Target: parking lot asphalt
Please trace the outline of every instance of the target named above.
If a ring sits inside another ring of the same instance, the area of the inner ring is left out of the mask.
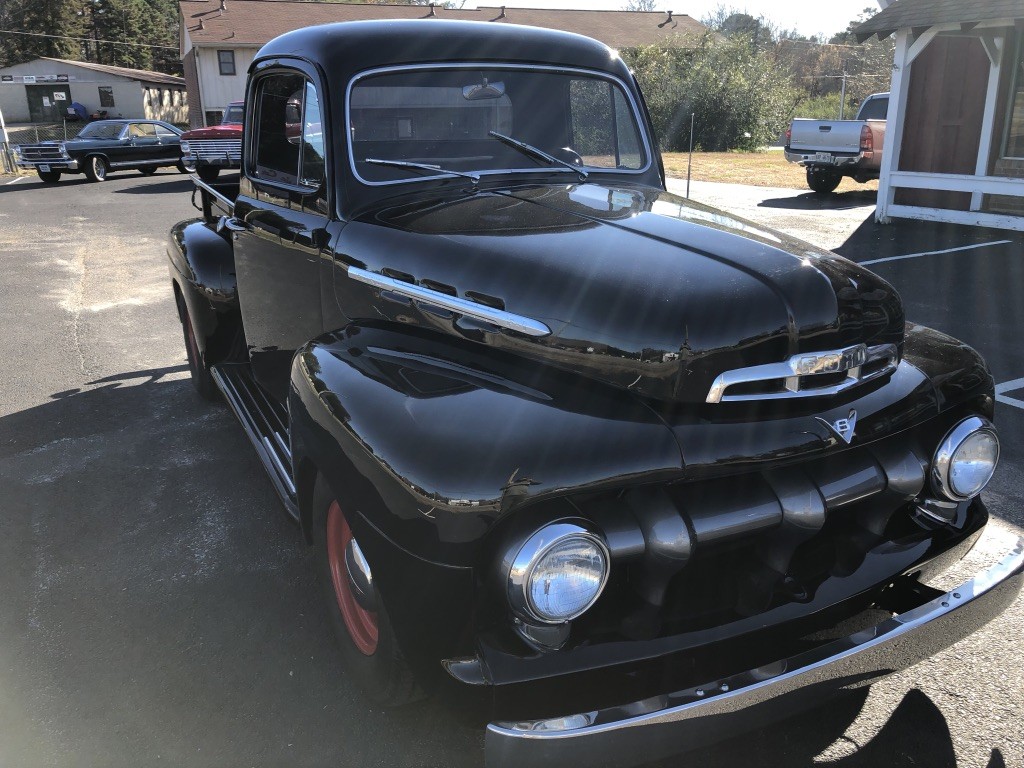
[[[390,712],[373,709],[345,676],[319,605],[310,552],[284,515],[245,437],[225,407],[201,402],[191,388],[167,275],[163,240],[172,223],[194,215],[187,178],[164,171],[150,178],[123,172],[98,185],[71,177],[54,186],[0,177],[0,714],[0,766],[481,766],[483,732],[430,702]],[[871,265],[902,292],[908,318],[954,335],[983,351],[1003,392],[997,415],[1004,447],[1001,468],[985,496],[996,520],[991,533],[952,578],[968,575],[1024,527],[1024,407],[1024,367],[1021,235],[908,222],[882,227],[872,222],[873,194],[853,193],[824,198],[806,192],[694,183],[691,196]],[[933,659],[819,710],[661,766],[691,763],[707,766],[1022,766],[1024,760],[1024,668],[1019,664],[1024,612],[1020,601],[984,630]]]

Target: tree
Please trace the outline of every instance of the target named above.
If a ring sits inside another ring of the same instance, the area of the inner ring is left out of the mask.
[[[657,0],[628,0],[623,10],[639,12],[650,12],[657,11]]]
[[[25,34],[5,35],[4,42],[0,49],[0,66],[6,66],[45,56],[57,58],[77,59],[81,57],[82,43],[78,39],[83,33],[81,19],[77,13],[80,3],[75,0],[12,0],[0,4],[0,28],[41,35],[48,37]]]
[[[642,86],[663,150],[682,150],[688,148],[690,115],[695,114],[695,146],[707,152],[734,149],[753,150],[773,143],[784,128],[799,97],[788,72],[779,68],[771,49],[759,49],[749,36],[742,34],[727,37],[708,33],[693,50],[680,45],[658,44],[624,52],[624,57],[635,73]]]

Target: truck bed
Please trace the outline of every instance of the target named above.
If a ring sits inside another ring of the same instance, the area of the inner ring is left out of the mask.
[[[237,178],[214,182],[206,182],[200,179],[197,174],[189,174],[195,186],[192,201],[194,206],[203,212],[204,219],[210,223],[215,223],[225,216],[230,217],[234,215],[234,202],[239,192],[239,183]],[[196,192],[200,194],[201,204],[196,202]]]

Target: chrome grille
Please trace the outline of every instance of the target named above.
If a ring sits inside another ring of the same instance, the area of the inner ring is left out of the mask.
[[[23,145],[19,147],[19,152],[23,160],[44,162],[51,161],[55,162],[67,160],[62,154],[58,145]]]
[[[866,382],[891,374],[898,366],[898,351],[894,344],[886,344],[870,347],[860,344],[841,349],[796,355],[783,362],[753,366],[724,372],[715,379],[706,399],[707,403],[759,401],[834,395]]]
[[[199,140],[187,140],[190,148],[189,154],[198,160],[225,160],[239,164],[241,160],[241,139],[201,139]]]

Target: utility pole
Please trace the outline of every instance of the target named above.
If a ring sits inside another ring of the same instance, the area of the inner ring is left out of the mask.
[[[844,63],[842,76],[841,93],[841,98],[839,120],[844,120],[846,94],[847,80],[848,74],[846,70],[845,61]]]

